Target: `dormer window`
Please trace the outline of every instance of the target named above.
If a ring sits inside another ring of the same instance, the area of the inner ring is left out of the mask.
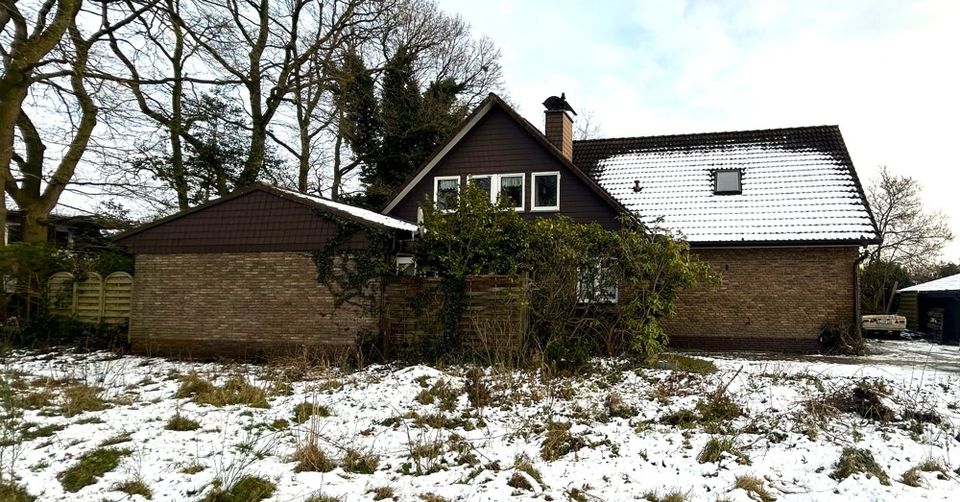
[[[742,171],[735,169],[729,169],[725,170],[718,170],[714,172],[714,195],[734,195],[742,193],[742,187],[741,183]]]

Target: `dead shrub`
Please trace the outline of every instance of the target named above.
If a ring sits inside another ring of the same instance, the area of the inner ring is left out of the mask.
[[[490,389],[484,381],[484,371],[477,367],[471,367],[466,373],[466,381],[464,389],[469,401],[474,408],[481,408],[490,404],[491,400],[491,393]]]

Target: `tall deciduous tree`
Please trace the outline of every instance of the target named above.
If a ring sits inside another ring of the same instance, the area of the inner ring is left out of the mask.
[[[44,241],[47,237],[46,220],[75,174],[78,165],[87,149],[97,124],[100,108],[94,94],[97,84],[88,80],[94,47],[112,32],[132,22],[153,6],[156,0],[132,1],[124,5],[102,0],[42,0],[21,2],[4,0],[0,4],[0,54],[3,60],[3,74],[0,78],[0,172],[5,190],[23,212],[23,240],[30,242]],[[57,131],[37,122],[39,101],[54,101],[61,116],[62,127]],[[62,147],[56,156],[49,156],[49,146]],[[6,220],[5,200],[0,206],[0,219]]]
[[[896,289],[907,286],[913,279],[927,274],[937,265],[944,245],[953,238],[946,217],[941,213],[925,209],[921,196],[922,187],[916,179],[893,173],[884,165],[877,179],[868,187],[867,197],[875,217],[879,232],[879,242],[868,248],[869,258],[865,266],[863,281],[863,304],[867,311],[884,312],[889,310],[892,297]]]

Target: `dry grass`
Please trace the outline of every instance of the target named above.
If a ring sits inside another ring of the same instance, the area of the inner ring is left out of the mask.
[[[293,417],[293,421],[296,423],[301,424],[307,421],[311,416],[328,417],[332,415],[332,414],[328,407],[308,402],[304,402],[294,406]]]
[[[319,446],[316,441],[308,441],[301,445],[293,454],[292,459],[298,463],[293,472],[328,472],[336,468],[336,463],[326,455],[326,454]]]
[[[361,474],[373,474],[377,469],[379,465],[379,456],[369,452],[365,453],[355,449],[348,449],[345,454],[342,460],[342,467],[344,471]]]
[[[742,489],[752,494],[754,498],[759,500],[762,502],[773,502],[777,499],[765,488],[763,480],[757,477],[749,475],[742,475],[735,478],[735,488]]]
[[[614,391],[606,394],[604,401],[604,406],[608,417],[613,418],[631,418],[637,415],[637,410],[625,402],[620,394]]]
[[[734,456],[739,464],[750,465],[750,460],[746,453],[741,450],[736,443],[735,439],[731,438],[714,437],[707,442],[697,457],[698,462],[703,463],[717,463],[722,459],[724,453]]]
[[[169,419],[165,427],[165,429],[173,431],[191,431],[199,429],[200,426],[198,422],[180,415],[182,414],[177,413]]]
[[[61,410],[62,414],[66,417],[72,417],[78,414],[89,411],[101,411],[106,409],[106,404],[100,397],[101,390],[95,387],[80,384],[68,387],[63,392],[63,400]]]
[[[545,437],[542,443],[540,452],[543,459],[549,461],[554,461],[572,452],[575,452],[587,445],[586,441],[580,437],[573,435],[569,432],[571,425],[569,422],[548,422]]]
[[[146,483],[142,479],[135,477],[115,485],[114,489],[132,496],[133,495],[140,495],[147,499],[152,499],[152,491]]]
[[[382,486],[373,488],[367,491],[368,494],[372,494],[374,501],[389,499],[395,499],[396,497],[395,492],[393,488],[388,486]]]
[[[131,449],[99,448],[83,454],[75,464],[57,476],[66,491],[71,492],[76,492],[86,486],[96,483],[101,476],[117,467],[123,457],[131,454]]]
[[[192,372],[187,375],[180,377],[181,385],[174,397],[181,398],[192,398],[195,402],[219,407],[239,404],[257,408],[269,408],[270,406],[267,400],[267,392],[264,388],[256,386],[249,382],[247,378],[241,375],[235,375],[231,377],[221,386],[217,386],[199,376],[196,372]]]

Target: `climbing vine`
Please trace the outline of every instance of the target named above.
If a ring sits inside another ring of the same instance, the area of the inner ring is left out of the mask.
[[[317,271],[317,280],[328,288],[333,295],[335,306],[340,306],[357,298],[374,294],[370,287],[371,280],[378,279],[382,280],[390,276],[392,271],[391,254],[394,244],[393,234],[387,230],[363,225],[335,214],[317,209],[316,214],[334,223],[336,229],[333,235],[322,248],[313,253],[313,258]],[[363,246],[351,245],[361,239],[365,241]]]

